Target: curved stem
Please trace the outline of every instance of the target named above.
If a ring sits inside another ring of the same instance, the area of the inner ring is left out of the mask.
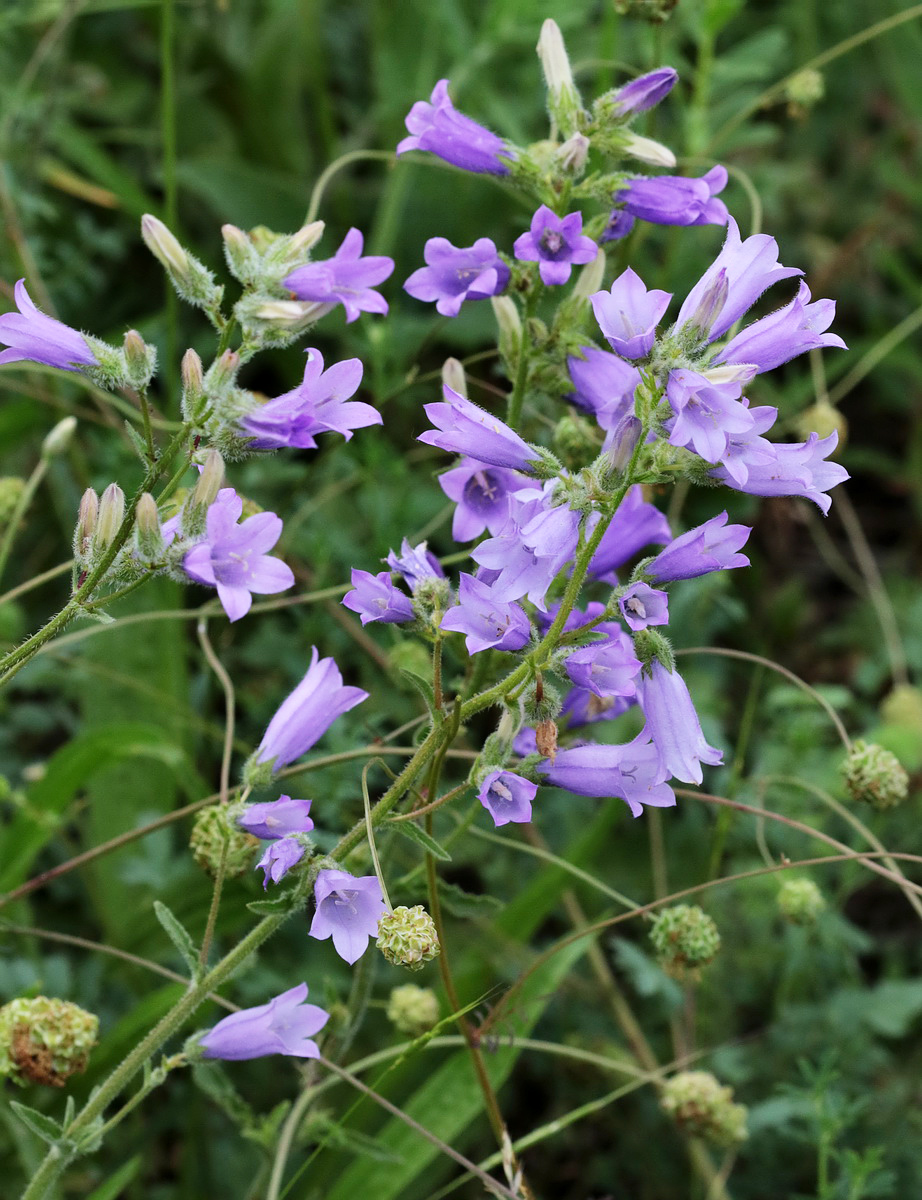
[[[48,469],[48,459],[42,455],[28,479],[7,523],[0,546],[0,578],[4,571],[10,555],[20,523],[30,505],[38,486]]]
[[[366,150],[355,150],[342,155],[327,166],[318,179],[312,191],[304,224],[310,224],[316,219],[324,193],[331,180],[340,170],[354,162],[381,160],[395,161],[395,155],[390,151]]]

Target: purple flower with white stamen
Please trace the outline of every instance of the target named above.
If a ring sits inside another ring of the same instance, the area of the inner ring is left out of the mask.
[[[399,143],[395,151],[398,156],[410,150],[428,151],[447,162],[471,172],[504,175],[509,174],[509,167],[503,159],[515,159],[515,151],[508,143],[455,108],[448,94],[448,79],[442,79],[435,85],[429,102],[419,101],[414,104],[405,120],[406,127],[410,135]]]
[[[399,555],[393,550],[389,551],[386,561],[392,571],[400,573],[414,594],[423,581],[434,578],[445,579],[445,574],[436,556],[428,551],[425,541],[414,547],[410,546],[408,539],[403,538]]]
[[[323,735],[336,718],[354,707],[368,697],[368,693],[359,688],[343,686],[341,674],[333,658],[320,659],[314,646],[309,668],[303,679],[283,702],[270,721],[256,752],[256,762],[270,764],[274,773],[301,756]]]
[[[667,423],[670,444],[691,449],[706,461],[714,463],[720,461],[726,452],[730,435],[746,434],[753,426],[753,416],[747,407],[738,401],[742,386],[737,382],[714,384],[697,372],[686,369],[670,371],[666,391],[666,397],[675,416]]]
[[[351,965],[365,952],[369,938],[376,937],[379,920],[387,910],[377,876],[353,877],[346,871],[328,869],[318,872],[314,890],[316,909],[309,932],[310,936],[322,941],[331,937],[337,954]]]
[[[605,720],[611,720],[625,712],[635,704],[635,694],[628,696],[599,696],[587,688],[572,687],[565,697],[558,720],[559,724],[564,725],[570,730]]]
[[[693,288],[681,307],[676,324],[678,331],[686,324],[696,329],[710,342],[728,330],[755,302],[767,288],[783,279],[803,274],[800,269],[783,267],[778,261],[779,246],[773,237],[758,233],[742,241],[736,221],[729,216],[727,238],[716,260]]]
[[[604,335],[615,352],[625,358],[633,360],[644,357],[650,352],[655,336],[656,326],[668,307],[672,294],[656,289],[648,290],[640,278],[631,268],[627,268],[613,283],[609,291],[601,291],[591,295],[590,299],[596,319]]]
[[[340,303],[345,307],[347,324],[356,320],[361,312],[385,314],[389,311],[387,301],[373,288],[389,277],[394,268],[394,260],[385,256],[362,256],[364,241],[362,233],[353,226],[332,258],[313,262],[297,268],[283,279],[283,285],[291,291],[297,299],[332,305]]]
[[[301,832],[307,833],[315,827],[309,813],[312,801],[308,799],[293,799],[287,795],[281,795],[277,801],[249,805],[237,819],[237,825],[252,835],[265,840],[282,838],[288,835]]]
[[[750,465],[759,464],[764,466],[776,463],[776,456],[773,444],[760,435],[769,431],[777,420],[778,409],[770,406],[757,406],[748,408],[753,420],[752,428],[745,434],[736,437],[730,436],[721,463],[727,474],[722,477],[729,487],[741,488],[747,482]],[[744,398],[741,402],[748,406],[748,401]]]
[[[747,476],[744,483],[738,483],[724,465],[708,473],[736,490],[750,494],[764,496],[801,496],[814,502],[826,514],[829,510],[832,500],[824,493],[849,478],[848,472],[837,463],[825,461],[835,449],[838,441],[837,433],[833,432],[821,440],[817,433],[812,433],[805,443],[778,444],[756,439],[763,445],[759,461],[751,456],[747,461]]]
[[[561,218],[545,205],[541,205],[534,214],[529,232],[519,236],[514,243],[514,256],[521,261],[538,261],[541,280],[547,285],[558,285],[566,283],[570,276],[573,264],[587,264],[596,257],[597,249],[596,243],[582,232],[582,213],[576,212]]]
[[[641,581],[630,586],[618,600],[619,609],[626,623],[632,631],[637,632],[651,626],[664,625],[668,623],[668,596],[664,591],[652,588]]]
[[[656,807],[670,807],[675,805],[675,795],[666,781],[668,774],[664,771],[657,748],[647,740],[636,738],[632,742],[621,745],[587,744],[558,751],[554,763],[541,763],[536,770],[546,777],[548,783],[575,793],[598,798],[616,796],[624,800],[635,817],[640,816],[645,805]]]
[[[786,306],[748,326],[728,342],[715,358],[714,363],[743,363],[753,365],[759,373],[772,369],[809,350],[824,348],[848,348],[838,335],[826,332],[835,315],[835,301],[824,299],[810,303],[811,294],[807,285],[801,280],[797,297]]]
[[[531,463],[537,459],[537,452],[508,426],[496,417],[471,402],[445,384],[442,391],[446,402],[424,405],[425,411],[430,420],[437,428],[419,435],[418,440],[450,452],[468,456],[482,463],[527,472]]]
[[[85,337],[77,331],[39,310],[28,295],[23,278],[14,285],[14,296],[18,311],[0,314],[0,343],[4,343],[9,347],[0,353],[0,364],[22,361],[30,361],[69,371],[78,371],[83,367],[94,367],[100,365]]]
[[[446,611],[441,621],[441,628],[448,631],[464,633],[468,653],[473,654],[491,648],[507,651],[514,651],[523,648],[529,640],[531,628],[527,615],[517,603],[498,600],[489,586],[462,571],[460,576],[459,603]]]
[[[264,870],[264,890],[266,890],[269,882],[278,883],[288,871],[302,859],[305,853],[305,848],[295,836],[285,836],[269,843],[255,868]]]
[[[643,711],[646,723],[643,736],[651,738],[658,753],[665,773],[684,782],[700,784],[702,780],[701,763],[717,765],[723,762],[723,752],[707,743],[686,685],[678,671],[671,671],[655,658],[650,668],[644,670],[637,684],[638,701]]]
[[[344,606],[359,614],[362,626],[371,622],[400,623],[411,621],[415,618],[411,600],[395,586],[388,571],[381,572],[376,575],[354,568],[351,573],[353,589],[344,596],[341,602]]]
[[[313,435],[328,431],[340,433],[347,441],[351,439],[353,430],[382,422],[381,414],[372,406],[361,402],[347,402],[359,387],[363,374],[363,365],[357,357],[333,364],[324,371],[324,358],[317,349],[306,350],[307,358],[302,382],[297,388],[259,405],[241,419],[240,430],[243,435],[253,437],[250,449],[274,449],[283,447],[316,448]]]
[[[698,577],[717,570],[733,569],[748,566],[750,560],[739,552],[751,533],[751,528],[743,525],[727,525],[727,512],[724,511],[701,525],[690,530],[675,539],[644,567],[643,574],[659,583]]]
[[[624,204],[623,213],[655,224],[686,226],[710,224],[725,225],[728,219],[727,205],[714,197],[726,187],[728,177],[726,169],[718,165],[699,178],[668,176],[632,179],[615,195],[615,201]]]
[[[635,388],[642,382],[638,369],[612,353],[593,347],[581,347],[582,359],[572,355],[567,359],[569,373],[576,389],[571,399],[578,407],[593,414],[602,430],[610,431],[617,427],[624,418],[633,413]]]
[[[220,1021],[198,1041],[204,1057],[231,1061],[251,1059],[272,1054],[309,1058],[319,1058],[319,1048],[311,1038],[323,1028],[330,1015],[317,1006],[304,1003],[308,993],[307,983],[301,983],[265,1004],[236,1012]]]
[[[641,668],[641,662],[635,657],[632,640],[619,626],[605,623],[596,627],[598,631],[609,634],[604,640],[580,648],[566,658],[565,668],[567,675],[579,687],[586,689],[601,698],[609,696],[633,696],[635,692],[635,679]]]
[[[632,116],[646,111],[658,104],[673,88],[679,77],[676,71],[670,67],[661,67],[636,78],[616,91],[611,99],[618,117]]]
[[[604,535],[591,561],[588,573],[590,577],[617,584],[616,570],[643,548],[652,544],[665,544],[671,540],[672,535],[665,515],[653,505],[643,499],[643,490],[638,484],[629,489]],[[590,533],[599,518],[593,514],[587,524]]]
[[[496,827],[509,823],[529,823],[532,818],[532,803],[537,792],[537,785],[512,772],[497,770],[485,777],[478,793],[478,800],[490,814]]]
[[[438,481],[441,488],[457,505],[452,523],[452,537],[456,542],[472,541],[487,529],[496,534],[508,518],[510,493],[524,486],[526,481],[514,472],[497,467],[488,467],[475,460],[464,458],[459,466],[441,474]]]
[[[456,317],[464,300],[482,300],[501,293],[507,285],[510,277],[510,270],[498,255],[495,244],[488,237],[480,238],[471,247],[457,248],[445,238],[436,237],[427,240],[424,250],[425,267],[417,270],[404,282],[404,289],[412,296],[420,301],[436,302],[437,311],[443,316]]]
[[[255,514],[238,525],[244,503],[232,488],[220,490],[206,517],[206,538],[191,548],[184,557],[182,566],[186,574],[196,582],[215,587],[228,618],[233,622],[245,616],[252,604],[252,593],[272,594],[285,590],[295,583],[293,572],[283,561],[265,553],[275,545],[282,533],[282,521],[276,514],[269,512]]]

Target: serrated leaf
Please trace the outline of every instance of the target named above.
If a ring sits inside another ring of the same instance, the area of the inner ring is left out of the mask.
[[[426,851],[442,861],[451,861],[451,857],[445,849],[431,836],[414,823],[410,821],[388,822],[389,827],[394,829],[410,840],[422,846]]]
[[[56,1145],[62,1136],[63,1129],[59,1122],[47,1115],[16,1101],[10,1101],[10,1105],[18,1117],[30,1130],[50,1145]]]
[[[501,905],[500,901],[492,895],[471,893],[456,885],[439,878],[438,883],[438,891],[443,907],[454,916],[460,919],[492,916]]]
[[[158,900],[154,902],[154,913],[170,939],[174,947],[183,959],[193,978],[197,976],[200,968],[197,949],[189,933],[165,904]]]

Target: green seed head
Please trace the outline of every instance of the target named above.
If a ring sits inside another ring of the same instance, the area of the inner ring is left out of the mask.
[[[440,952],[437,932],[434,922],[421,904],[412,907],[400,906],[382,916],[379,923],[376,945],[391,964],[407,966],[411,970],[420,970],[424,963],[437,957]]]
[[[231,878],[244,875],[252,866],[254,855],[260,844],[259,839],[239,828],[233,820],[226,805],[217,804],[202,809],[197,815],[190,839],[190,844],[196,863],[213,878],[217,876],[223,857],[225,877]]]
[[[727,1147],[743,1141],[747,1138],[746,1122],[747,1110],[745,1106],[732,1102],[733,1092],[731,1088],[720,1084],[712,1074],[702,1071],[690,1071],[676,1074],[664,1084],[660,1106],[687,1133],[704,1138],[720,1146]]]
[[[0,1076],[5,1075],[21,1086],[31,1082],[62,1088],[69,1077],[85,1070],[91,1049],[97,1041],[98,1018],[74,1004],[63,1000],[40,996],[32,998],[18,998],[0,1008]]]
[[[810,878],[791,878],[784,880],[778,892],[777,901],[779,910],[784,919],[794,924],[807,926],[815,923],[818,916],[826,907],[826,902],[819,888]]]
[[[908,795],[909,777],[894,754],[878,745],[856,740],[841,768],[847,788],[853,799],[867,803],[879,810],[889,809],[901,803]]]
[[[430,989],[411,984],[406,984],[393,989],[390,995],[387,1008],[387,1017],[399,1031],[416,1037],[432,1028],[439,1020],[439,1005],[435,993]]]
[[[667,973],[680,980],[697,979],[701,968],[709,964],[720,950],[721,937],[713,920],[698,906],[678,905],[663,910],[655,919],[649,935],[657,954],[660,964]]]

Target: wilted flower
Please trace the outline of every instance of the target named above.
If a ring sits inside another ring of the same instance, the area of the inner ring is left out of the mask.
[[[263,1005],[242,1010],[223,1019],[198,1041],[204,1057],[225,1060],[245,1060],[273,1054],[307,1058],[319,1058],[319,1050],[312,1038],[328,1021],[330,1014],[317,1006],[305,1003],[309,987],[303,982]]]
[[[270,880],[274,883],[278,883],[290,869],[302,859],[305,853],[305,848],[295,836],[286,836],[270,842],[256,866],[264,871],[264,891]]]

